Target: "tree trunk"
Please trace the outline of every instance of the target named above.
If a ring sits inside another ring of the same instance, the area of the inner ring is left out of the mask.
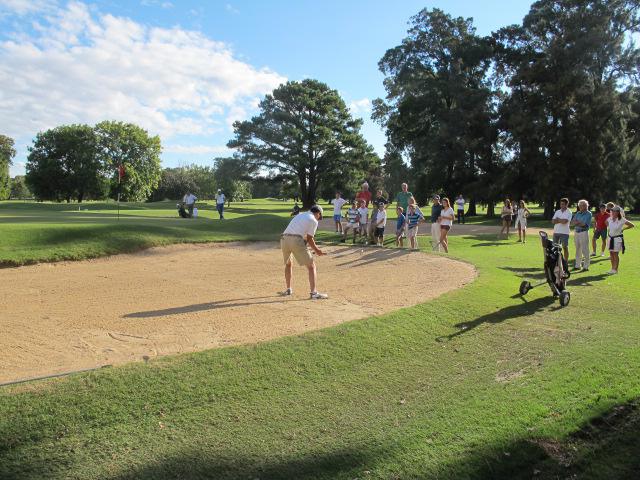
[[[544,207],[544,214],[543,214],[545,219],[551,219],[553,216],[555,210],[555,206],[553,198],[550,198],[545,202]]]
[[[468,209],[465,215],[468,216],[476,216],[477,214],[477,207],[475,198],[471,198],[469,202]]]
[[[495,217],[495,202],[493,201],[489,201],[488,200],[487,205],[486,217],[492,218]]]

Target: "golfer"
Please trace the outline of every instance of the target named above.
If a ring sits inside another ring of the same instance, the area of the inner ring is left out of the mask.
[[[219,214],[219,219],[224,219],[224,206],[226,197],[225,196],[223,192],[219,189],[218,189],[215,197],[216,201],[216,208]]]
[[[313,300],[328,298],[328,295],[317,292],[316,287],[317,272],[313,256],[307,247],[308,245],[319,257],[326,254],[315,245],[314,236],[318,226],[318,222],[322,217],[323,211],[320,206],[315,205],[310,208],[309,212],[301,213],[293,218],[281,236],[281,248],[285,265],[285,275],[286,289],[282,294],[286,296],[292,295],[293,292],[291,287],[292,275],[292,261],[291,256],[294,256],[299,265],[307,267],[310,287],[310,298]]]
[[[197,197],[194,195],[189,191],[184,195],[183,199],[183,203],[187,206],[189,218],[193,217],[195,202],[197,201]]]

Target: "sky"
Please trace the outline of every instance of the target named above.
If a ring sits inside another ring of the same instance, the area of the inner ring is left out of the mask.
[[[28,150],[37,132],[65,124],[79,123],[94,124],[106,119],[133,122],[162,139],[164,168],[191,164],[212,165],[212,158],[233,154],[225,145],[233,135],[233,121],[250,119],[262,98],[283,82],[315,77],[340,93],[354,116],[364,119],[362,134],[381,156],[384,152],[385,132],[370,119],[372,99],[384,97],[383,78],[376,65],[387,49],[397,46],[406,35],[409,19],[423,8],[439,8],[454,16],[472,17],[479,34],[488,34],[504,26],[521,22],[532,1],[474,0],[423,1],[407,0],[213,0],[206,1],[154,0],[0,0],[0,133],[14,138],[18,153],[11,168],[12,176],[23,174]]]

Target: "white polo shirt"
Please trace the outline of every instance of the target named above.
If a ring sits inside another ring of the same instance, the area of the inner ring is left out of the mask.
[[[334,215],[341,215],[341,211],[342,207],[348,202],[345,199],[341,198],[335,198],[330,202],[333,204],[334,208]]]
[[[566,219],[568,223],[556,223],[554,226],[554,234],[563,234],[570,235],[570,222],[572,218],[572,213],[568,208],[563,212],[561,209],[556,211],[552,219]]]
[[[312,212],[306,212],[298,215],[293,218],[283,233],[287,235],[297,235],[301,236],[306,240],[306,235],[314,236],[318,225],[318,222]]]
[[[194,204],[196,202],[197,198],[195,195],[191,194],[184,196],[183,201],[185,204],[190,205]]]
[[[216,200],[216,204],[224,204],[225,202],[225,195],[222,193],[215,195]]]

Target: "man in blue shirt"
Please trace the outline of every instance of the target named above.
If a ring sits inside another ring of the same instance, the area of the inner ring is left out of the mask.
[[[589,231],[592,220],[592,214],[589,210],[589,203],[585,200],[580,200],[578,203],[578,211],[573,217],[571,224],[575,226],[574,232],[575,246],[576,250],[575,267],[578,270],[588,271],[590,264],[590,258]]]

